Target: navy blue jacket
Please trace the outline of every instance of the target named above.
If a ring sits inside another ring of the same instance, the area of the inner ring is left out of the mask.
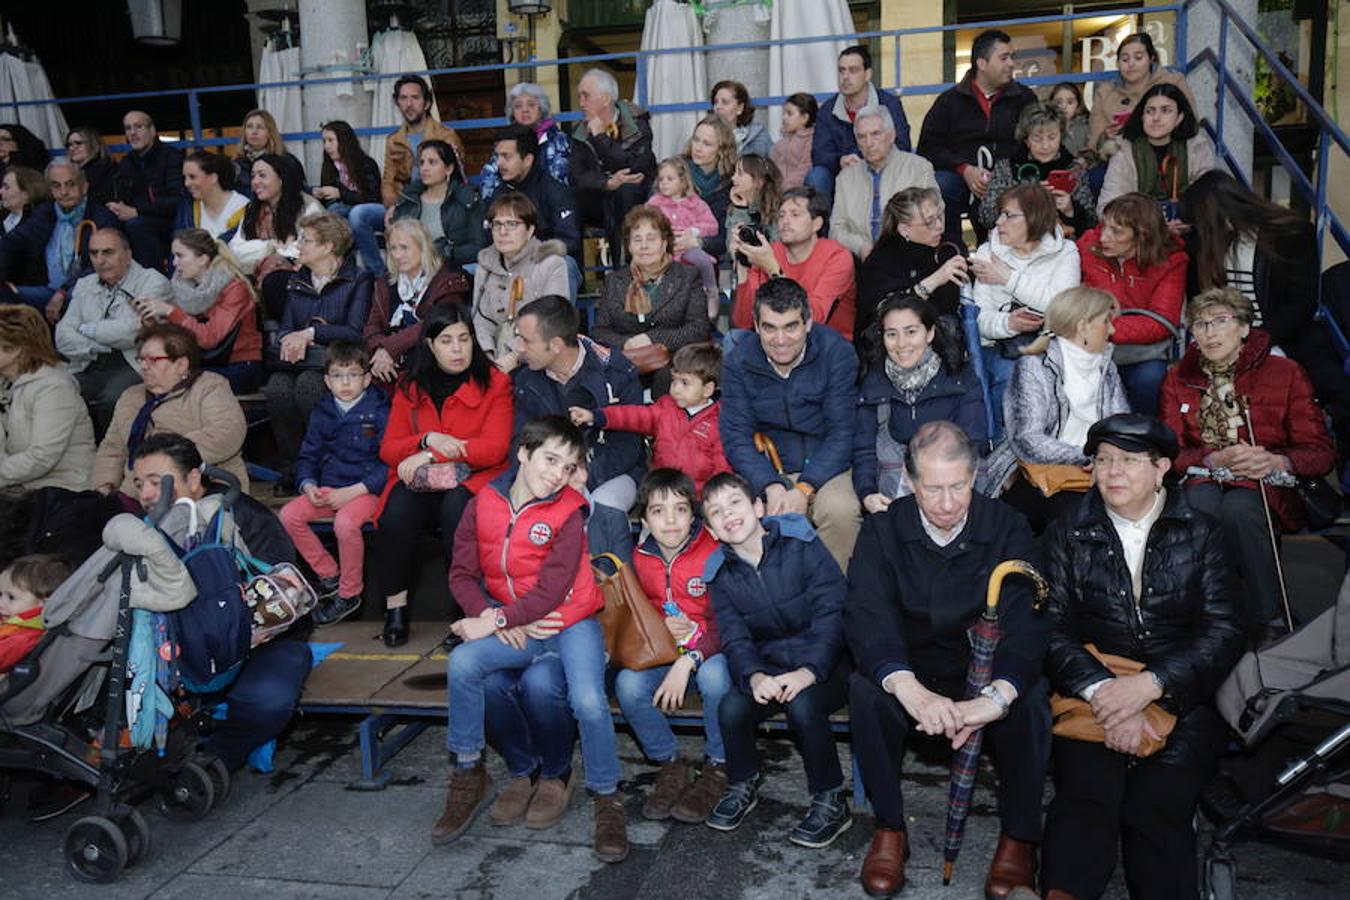
[[[518,182],[501,181],[493,199],[514,191],[529,198],[537,210],[536,237],[542,241],[552,239],[560,240],[566,247],[569,255],[579,258],[581,251],[581,230],[579,216],[571,188],[549,175],[538,157],[527,176]],[[491,244],[490,223],[484,218],[485,241]]]
[[[705,566],[704,579],[711,592],[713,612],[733,679],[748,694],[751,674],[779,675],[805,666],[823,683],[844,662],[842,610],[848,586],[840,569],[804,516],[790,514],[764,518],[763,556],[757,569],[723,544],[712,553]]]
[[[163,220],[170,223],[176,218],[179,203],[186,194],[182,169],[185,154],[182,150],[157,139],[154,145],[142,155],[131,151],[119,162],[117,172],[113,178],[112,200],[133,206],[139,216]]]
[[[849,468],[852,460],[857,398],[857,357],[853,347],[831,328],[817,325],[809,332],[805,356],[786,379],[780,376],[768,359],[757,334],[740,331],[722,366],[722,402],[720,428],[724,452],[733,469],[747,479],[757,493],[781,479],[765,456],[754,448],[754,433],[763,431],[773,440],[786,472],[801,472],[801,479],[817,489]]]
[[[372,301],[373,283],[371,273],[358,269],[354,255],[349,255],[332,279],[324,287],[321,293],[315,293],[308,268],[302,268],[291,276],[287,285],[287,299],[279,329],[280,335],[314,326],[316,345],[326,345],[339,340],[360,344]]]
[[[56,227],[55,204],[51,201],[38,204],[20,225],[0,239],[0,281],[18,284],[46,284],[46,257],[47,247]],[[106,207],[87,198],[83,219],[93,222],[96,228],[121,228],[119,220]],[[88,254],[87,235],[79,247],[79,266],[60,288],[69,294],[79,277],[92,271]],[[34,281],[19,273],[44,273],[42,281]]]
[[[931,421],[946,420],[958,425],[978,447],[988,439],[982,386],[972,367],[967,364],[957,375],[951,375],[944,365],[921,391],[913,404],[904,402],[887,377],[882,364],[877,364],[868,373],[860,389],[854,435],[852,474],[855,491],[860,499],[877,491],[879,478],[876,447],[879,424],[878,411],[882,403],[889,403],[890,409],[887,427],[894,441],[907,445],[919,427]]]
[[[555,382],[544,370],[534,371],[522,365],[513,374],[515,388],[514,433],[518,436],[527,421],[545,415],[568,416],[568,407],[577,406],[593,411],[613,404],[642,405],[642,389],[636,370],[624,355],[582,337],[580,341],[586,350],[582,368],[565,386]],[[627,474],[640,482],[645,468],[645,450],[642,436],[635,433],[608,431],[592,426],[587,429],[590,451],[588,488],[592,489],[617,476]]]
[[[836,92],[821,103],[812,138],[812,165],[825,167],[835,174],[840,170],[840,158],[845,155],[861,155],[854,132],[854,123],[842,112],[843,100]],[[890,112],[893,119],[896,133],[895,146],[904,151],[911,151],[910,129],[899,98],[887,91],[878,89],[876,93],[880,104]],[[837,104],[842,111],[836,116]]]
[[[313,410],[295,465],[295,482],[302,488],[307,481],[322,487],[345,487],[361,481],[372,495],[379,496],[387,480],[388,468],[380,459],[379,450],[390,411],[388,393],[372,385],[349,411],[343,415],[331,393],[326,393]]]

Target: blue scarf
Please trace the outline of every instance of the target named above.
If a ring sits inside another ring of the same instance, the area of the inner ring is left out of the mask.
[[[716,192],[723,181],[723,177],[716,167],[710,172],[706,172],[697,164],[691,161],[689,163],[690,174],[696,191],[700,197],[706,200],[709,195]]]
[[[58,289],[63,285],[69,276],[75,263],[75,242],[77,226],[84,216],[87,201],[82,201],[70,211],[63,211],[59,204],[52,204],[55,217],[55,228],[53,234],[46,247],[46,261],[49,286]]]

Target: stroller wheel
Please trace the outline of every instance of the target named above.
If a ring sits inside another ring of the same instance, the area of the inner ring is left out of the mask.
[[[126,839],[128,850],[127,867],[135,866],[148,855],[151,845],[151,832],[148,824],[143,815],[134,807],[127,805],[115,807],[110,814],[119,825]]]
[[[215,793],[214,800],[215,805],[221,804],[229,794],[231,786],[231,777],[228,767],[219,757],[212,757],[205,767],[211,779]]]
[[[171,779],[167,787],[161,789],[158,799],[158,806],[161,813],[172,821],[193,821],[206,815],[215,803],[215,792],[211,777],[200,765],[188,761]]]
[[[93,883],[108,883],[117,879],[127,864],[129,856],[128,842],[116,822],[100,816],[89,816],[76,821],[67,832],[64,847],[67,863],[73,875],[80,880]]]

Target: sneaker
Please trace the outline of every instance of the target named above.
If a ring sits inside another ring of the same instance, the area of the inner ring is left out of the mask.
[[[320,601],[326,600],[336,596],[339,591],[339,577],[335,576],[328,578],[320,578],[315,588],[316,594]]]
[[[569,772],[565,779],[543,778],[536,785],[526,813],[525,823],[528,828],[537,830],[549,828],[558,822],[565,814],[570,804],[578,780],[573,772]]]
[[[594,853],[601,862],[614,863],[623,861],[629,854],[630,848],[626,830],[626,815],[620,795],[616,793],[595,796],[593,803],[595,824],[594,839]]]
[[[681,757],[676,759],[663,763],[653,788],[643,804],[642,814],[645,819],[656,821],[664,820],[670,817],[672,808],[689,785],[689,768]]]
[[[512,777],[504,789],[500,791],[489,811],[489,819],[493,825],[502,826],[514,824],[525,816],[535,792],[535,783],[529,775]]]
[[[752,780],[728,784],[724,792],[704,822],[708,827],[721,831],[732,831],[739,827],[747,816],[757,805],[760,776],[756,775]]]
[[[806,816],[790,834],[788,839],[794,844],[813,849],[825,848],[852,826],[852,820],[847,802],[841,789],[817,793],[812,797],[811,804]]]
[[[705,822],[727,788],[727,778],[723,764],[710,762],[706,762],[694,783],[682,794],[670,813],[675,820],[687,824],[697,824]]]
[[[457,839],[466,831],[487,800],[491,784],[491,780],[481,759],[473,767],[465,768],[456,766],[452,770],[443,813],[432,829],[431,838],[434,845],[447,844]]]
[[[362,605],[362,600],[361,596],[347,597],[332,595],[320,601],[312,614],[313,618],[316,625],[325,626],[337,623],[359,611]]]

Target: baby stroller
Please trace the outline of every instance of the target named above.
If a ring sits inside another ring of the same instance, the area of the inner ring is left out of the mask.
[[[1205,861],[1206,896],[1212,900],[1236,898],[1237,871],[1231,845],[1246,834],[1261,833],[1315,854],[1341,858],[1350,856],[1350,701],[1350,579],[1345,578],[1335,605],[1285,638],[1243,656],[1216,696],[1219,712],[1242,739],[1247,751],[1226,763],[1218,784],[1220,817],[1225,820],[1219,825]]]
[[[93,812],[77,820],[66,832],[64,847],[69,870],[79,880],[109,883],[149,853],[151,830],[133,803],[154,793],[160,810],[173,821],[203,817],[228,791],[229,771],[220,761],[199,756],[199,735],[207,723],[207,714],[192,709],[185,695],[175,694],[165,711],[171,720],[153,747],[134,747],[127,738],[128,701],[137,699],[130,689],[129,657],[133,636],[133,615],[139,610],[167,613],[186,608],[198,594],[188,571],[165,537],[181,532],[188,517],[172,505],[172,479],[164,478],[161,502],[145,522],[123,513],[104,528],[104,545],[61,586],[44,607],[45,634],[30,655],[0,682],[0,771],[23,770],[82,784],[95,791]],[[153,715],[144,703],[141,716]]]

